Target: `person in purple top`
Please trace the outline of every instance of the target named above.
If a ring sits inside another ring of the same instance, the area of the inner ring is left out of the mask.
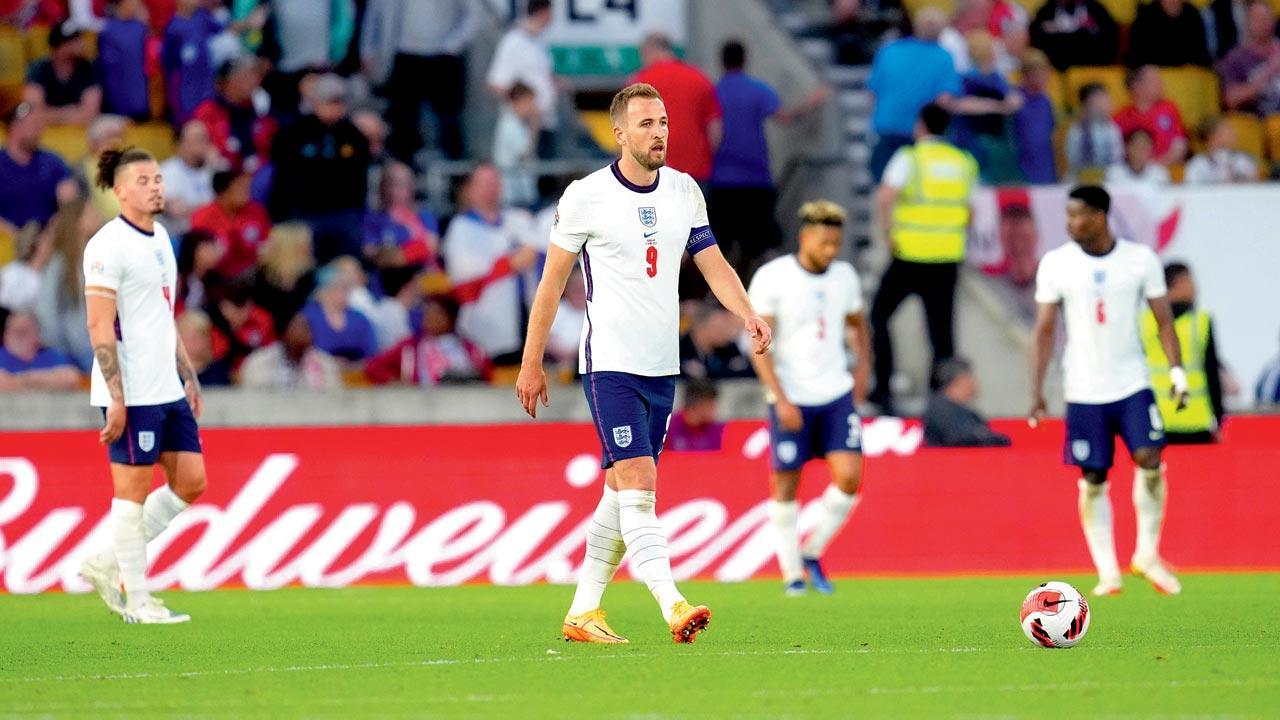
[[[175,126],[183,125],[200,103],[214,96],[214,69],[209,41],[223,29],[201,0],[177,0],[176,13],[164,32],[161,50],[161,62],[164,72],[168,99]]]
[[[41,345],[39,327],[33,314],[25,312],[16,312],[8,316],[4,326],[3,345],[0,349],[0,391],[29,390],[76,390],[79,386],[80,374],[70,359],[58,351]]]
[[[1017,141],[1018,163],[1024,179],[1031,184],[1052,184],[1057,182],[1053,138],[1055,119],[1052,103],[1046,91],[1052,79],[1052,68],[1046,55],[1038,50],[1033,49],[1028,51],[1022,65],[1022,86],[1023,104],[1013,117],[1013,129]]]
[[[348,361],[353,366],[376,355],[378,351],[376,335],[371,323],[364,315],[350,307],[349,297],[356,284],[348,273],[343,272],[342,263],[341,258],[322,269],[318,275],[318,286],[311,301],[304,307],[301,313],[311,326],[314,346],[338,358]]]
[[[98,37],[98,73],[102,80],[104,109],[108,112],[128,117],[140,123],[149,119],[150,113],[147,79],[145,69],[146,47],[149,29],[144,19],[145,9],[142,0],[110,0],[107,20]]]
[[[80,192],[70,170],[58,156],[39,147],[46,122],[46,114],[42,106],[23,101],[7,117],[7,134],[4,147],[0,151],[0,230],[16,237],[17,230],[28,222],[47,223],[61,205],[74,199]]]
[[[715,88],[723,113],[723,135],[713,160],[708,207],[711,223],[731,262],[742,277],[747,277],[752,265],[767,251],[781,242],[781,231],[774,215],[777,193],[771,174],[764,122],[771,118],[787,124],[817,109],[829,95],[827,87],[820,87],[812,92],[802,106],[785,109],[778,94],[765,82],[746,73],[746,49],[740,41],[732,40],[722,47],[723,76]]]
[[[712,382],[695,378],[686,381],[682,408],[672,415],[664,447],[669,451],[683,452],[688,451],[719,451],[722,446],[724,423],[717,420],[718,410],[718,390]]]

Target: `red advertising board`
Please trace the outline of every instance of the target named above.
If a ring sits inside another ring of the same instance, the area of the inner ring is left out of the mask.
[[[513,584],[572,581],[582,554],[584,526],[598,498],[601,480],[596,435],[589,424],[531,424],[518,425],[206,430],[203,434],[210,477],[208,493],[151,546],[151,578],[156,586],[204,589],[229,585],[264,589],[287,585],[336,586],[358,583],[441,585],[474,582]],[[1015,438],[1013,448],[960,450],[921,449],[919,425],[890,419],[871,422],[864,428],[868,457],[863,503],[826,558],[835,574],[920,574],[1063,571],[1089,567],[1076,518],[1075,472],[1061,464],[1062,424],[1049,423],[1035,431],[1014,420],[996,424]],[[105,450],[96,444],[95,431],[0,434],[0,587],[10,592],[87,589],[75,574],[79,559],[105,542],[110,491]],[[1219,446],[1170,448],[1167,455],[1170,496],[1163,553],[1181,568],[1280,568],[1280,417],[1234,418]],[[668,530],[676,576],[736,580],[776,574],[764,505],[767,489],[767,435],[759,422],[731,422],[719,453],[664,453],[659,472],[659,511]],[[1111,476],[1121,561],[1132,550],[1131,465],[1123,459]],[[825,469],[811,465],[802,488],[802,529],[816,521],[811,503],[824,487]]]

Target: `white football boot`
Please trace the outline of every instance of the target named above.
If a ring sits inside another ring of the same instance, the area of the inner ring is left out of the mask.
[[[129,603],[123,613],[124,622],[134,624],[173,624],[189,622],[191,618],[189,614],[177,613],[165,607],[162,601],[153,597],[149,597],[137,603]]]
[[[121,583],[118,566],[113,563],[107,565],[100,562],[99,556],[95,555],[87,558],[82,562],[79,572],[81,578],[88,582],[98,594],[108,609],[117,614],[123,615],[125,611],[125,601],[121,589]]]

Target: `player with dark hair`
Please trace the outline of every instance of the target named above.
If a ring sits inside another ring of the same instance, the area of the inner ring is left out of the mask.
[[[1171,393],[1179,409],[1186,404],[1188,387],[1162,266],[1154,252],[1146,246],[1113,237],[1109,225],[1110,195],[1099,186],[1078,186],[1069,193],[1067,230],[1073,241],[1047,253],[1038,267],[1035,298],[1038,305],[1032,353],[1031,423],[1036,426],[1047,411],[1042,389],[1052,352],[1059,307],[1065,319],[1067,341],[1064,358],[1065,398],[1067,403],[1065,461],[1081,468],[1079,511],[1086,542],[1100,578],[1094,595],[1113,595],[1123,590],[1114,544],[1111,503],[1108,494],[1108,472],[1113,463],[1116,434],[1122,437],[1137,466],[1132,493],[1138,529],[1131,570],[1151,581],[1158,591],[1176,595],[1182,587],[1159,556],[1158,548],[1167,495],[1162,450],[1165,443],[1164,429],[1152,387],[1139,331],[1139,316],[1145,303],[1151,309],[1168,363]]]
[[[94,351],[90,403],[103,409],[105,422],[98,438],[108,447],[113,486],[111,547],[83,562],[80,574],[92,585],[110,609],[131,623],[166,624],[190,621],[190,616],[169,611],[145,586],[146,545],[205,490],[206,475],[196,421],[201,411],[201,393],[196,371],[177,334],[174,318],[177,268],[168,232],[154,220],[164,209],[163,177],[154,158],[144,150],[129,148],[104,150],[98,161],[98,185],[115,193],[122,213],[99,230],[85,246],[83,261],[89,334]],[[168,483],[149,494],[157,462],[163,467]]]

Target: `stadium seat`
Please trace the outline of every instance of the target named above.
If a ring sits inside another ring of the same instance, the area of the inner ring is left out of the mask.
[[[925,7],[934,7],[940,9],[949,16],[953,13],[954,7],[954,0],[903,0],[902,5],[908,16],[914,16],[916,12]]]
[[[28,64],[34,61],[48,56],[50,52],[49,39],[50,28],[45,26],[34,26],[23,31],[26,62]]]
[[[14,259],[15,253],[15,248],[14,237],[10,234],[3,230],[0,230],[0,267],[2,267]]]
[[[1171,182],[1175,184],[1182,184],[1185,177],[1185,164],[1176,164],[1168,166]]]
[[[447,294],[453,285],[446,273],[438,271],[428,273],[423,277],[422,284],[424,293],[428,296],[438,296]]]
[[[1138,6],[1138,0],[1100,0],[1101,4],[1106,8],[1118,25],[1123,28],[1132,24],[1135,19]]]
[[[490,377],[490,384],[496,386],[514,386],[517,380],[520,370],[520,366],[516,365],[510,366],[495,366]]]
[[[581,111],[580,119],[596,143],[603,149],[610,152],[615,144],[612,127],[608,111]]]
[[[1125,69],[1118,66],[1080,66],[1069,68],[1065,73],[1063,90],[1064,100],[1068,108],[1073,110],[1077,107],[1080,89],[1086,85],[1095,82],[1104,86],[1111,94],[1114,108],[1118,110],[1129,103],[1128,91],[1125,82]]]
[[[1273,162],[1280,162],[1280,115],[1270,115],[1264,122],[1264,127],[1268,152],[1268,158]]]
[[[1182,67],[1178,68],[1161,68],[1160,72],[1164,80],[1166,97],[1179,107],[1185,127],[1189,134],[1194,134],[1196,129],[1204,119],[1221,113],[1219,81],[1216,75],[1207,69],[1196,67]]]
[[[149,113],[153,119],[164,121],[166,117],[166,91],[163,73],[157,72],[148,74]]]
[[[342,378],[344,386],[358,388],[372,386],[363,369],[358,368],[343,371]]]
[[[124,142],[128,145],[135,145],[150,152],[159,160],[163,161],[173,154],[175,146],[174,134],[170,125],[160,122],[149,122],[140,124],[130,124],[126,129],[124,135]]]
[[[0,28],[0,115],[6,114],[21,101],[25,77],[26,56],[22,35],[12,28],[4,26]]]
[[[69,165],[74,165],[84,158],[88,151],[88,144],[84,127],[72,125],[49,125],[45,131],[42,144],[47,149],[57,154]]]
[[[1261,166],[1265,164],[1266,153],[1265,148],[1263,123],[1253,115],[1242,113],[1232,113],[1227,116],[1227,120],[1235,132],[1238,143],[1238,149],[1253,156]]]

